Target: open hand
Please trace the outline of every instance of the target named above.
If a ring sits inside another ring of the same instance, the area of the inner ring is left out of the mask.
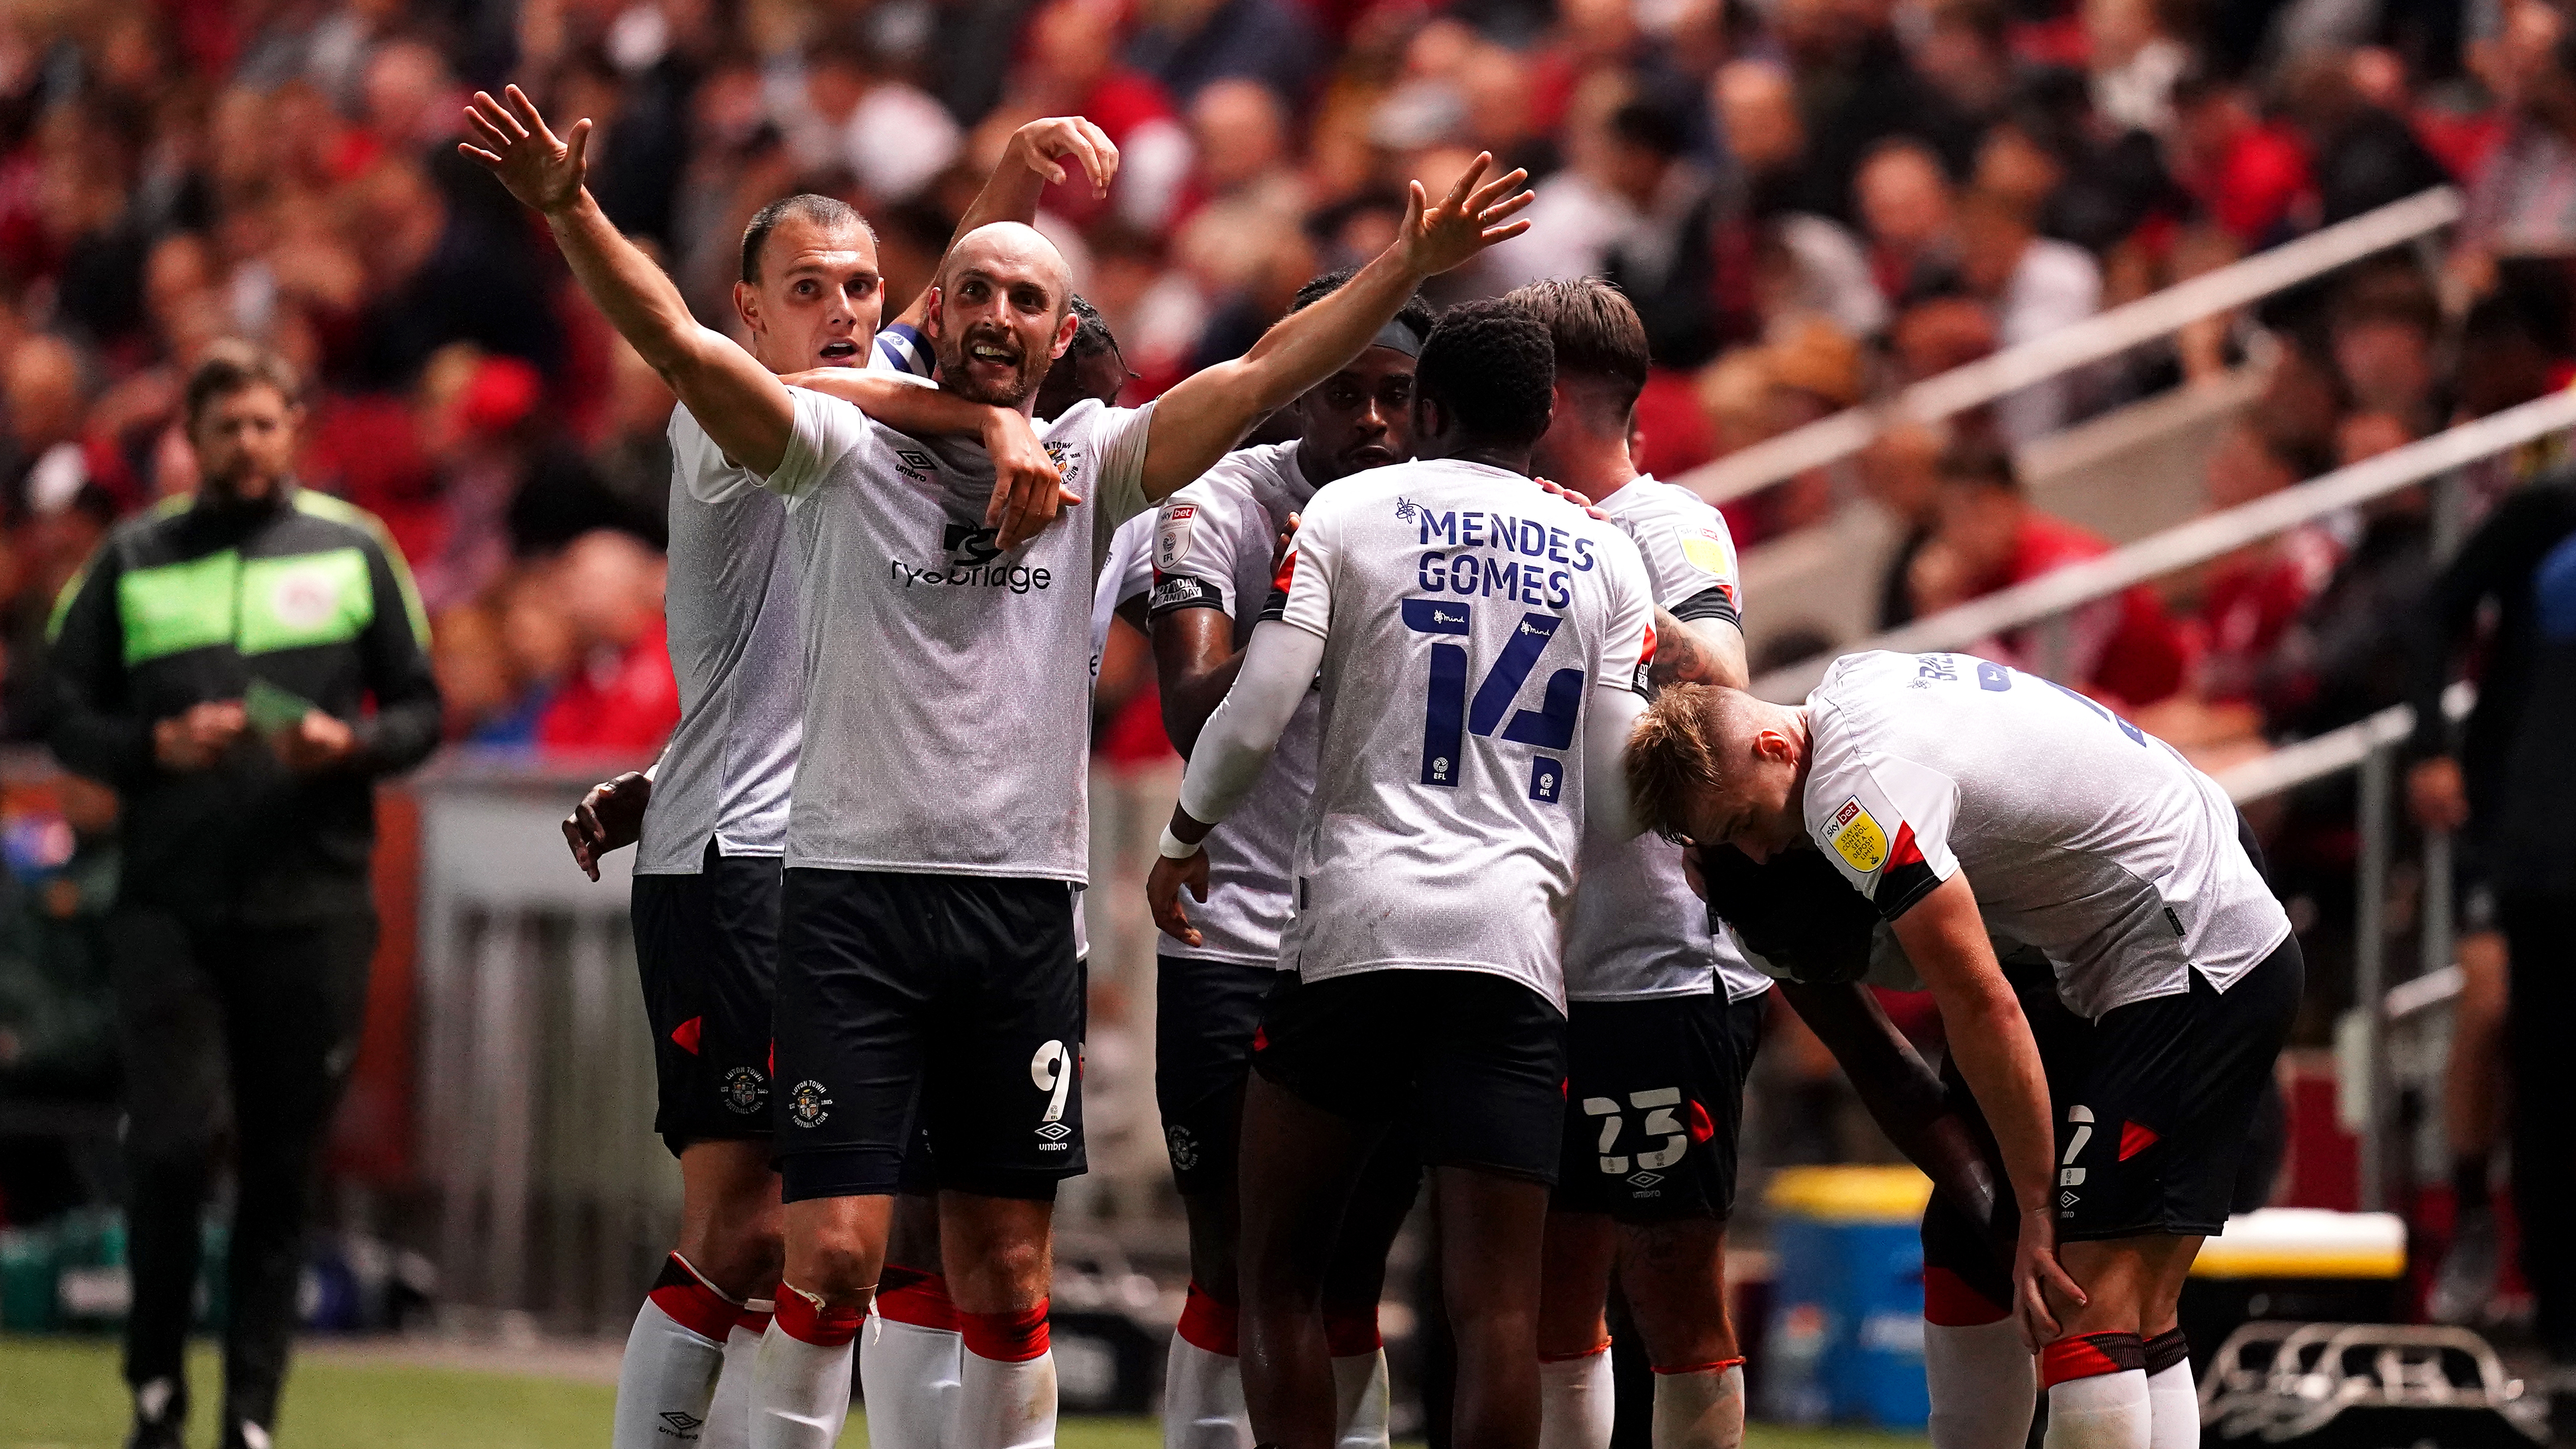
[[[2051,1303],[2080,1307],[2089,1301],[2086,1294],[2058,1262],[2052,1210],[2045,1206],[2023,1212],[2014,1253],[2014,1282],[2015,1310],[2027,1346],[2035,1353],[2060,1336],[2060,1322]]]
[[[1013,408],[994,408],[983,429],[983,440],[996,472],[985,523],[996,530],[996,546],[1006,552],[1031,539],[1053,522],[1062,508],[1079,504],[1083,499],[1063,484],[1060,472],[1036,435],[1030,419]]]
[[[1040,118],[1023,125],[1012,136],[1007,154],[1054,185],[1066,181],[1069,172],[1057,159],[1069,157],[1079,164],[1090,180],[1095,198],[1105,198],[1121,161],[1117,147],[1101,128],[1082,116]]]
[[[287,769],[300,774],[311,774],[341,765],[356,751],[355,731],[345,722],[319,709],[309,710],[296,725],[267,736],[272,749]]]
[[[1147,882],[1149,910],[1157,927],[1164,933],[1194,947],[1203,944],[1200,932],[1190,924],[1179,895],[1185,886],[1194,900],[1205,903],[1209,888],[1209,859],[1203,848],[1182,860],[1158,855]]]
[[[562,829],[576,863],[594,881],[600,880],[599,860],[606,854],[640,839],[640,826],[651,795],[652,781],[641,772],[627,772],[591,788],[562,823]]]
[[[1479,186],[1478,181],[1493,163],[1490,153],[1480,153],[1437,206],[1429,204],[1426,190],[1418,180],[1410,184],[1407,212],[1399,238],[1408,267],[1424,277],[1454,269],[1491,246],[1527,231],[1530,222],[1506,220],[1529,205],[1534,195],[1525,189],[1527,171],[1517,169]]]
[[[459,152],[491,170],[513,196],[536,211],[550,216],[572,207],[582,194],[586,170],[586,149],[593,123],[587,118],[576,121],[563,139],[558,140],[539,112],[515,84],[505,88],[503,100],[497,101],[487,92],[477,91],[465,110],[470,133],[482,142],[459,141]]]

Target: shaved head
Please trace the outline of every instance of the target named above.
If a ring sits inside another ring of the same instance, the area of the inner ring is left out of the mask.
[[[1072,290],[1069,266],[1055,245],[1033,227],[1020,222],[997,222],[980,227],[959,240],[942,259],[937,281],[942,290],[953,290],[956,280],[978,270],[996,276],[1023,275],[1043,283],[1054,298],[1057,317],[1069,312]]]

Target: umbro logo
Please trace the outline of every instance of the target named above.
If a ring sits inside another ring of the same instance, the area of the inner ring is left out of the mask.
[[[898,461],[912,468],[926,470],[935,466],[934,460],[927,453],[914,449],[900,449],[896,454]]]
[[[1045,1124],[1036,1129],[1036,1134],[1049,1142],[1058,1142],[1071,1135],[1073,1129],[1059,1120]]]
[[[658,1431],[671,1434],[682,1439],[694,1440],[698,1438],[698,1431],[706,1421],[684,1411],[674,1410],[664,1412],[658,1416],[665,1427]]]
[[[1626,1180],[1631,1186],[1639,1188],[1652,1188],[1664,1180],[1662,1175],[1651,1171],[1635,1173]]]

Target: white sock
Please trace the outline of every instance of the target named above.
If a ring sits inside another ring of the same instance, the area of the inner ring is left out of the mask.
[[[2145,1371],[2141,1368],[2060,1381],[2049,1389],[2050,1413],[2043,1449],[2151,1449],[2151,1415]]]
[[[960,1333],[888,1318],[873,1312],[859,1335],[858,1365],[871,1449],[940,1449],[953,1442],[963,1362]]]
[[[1744,1437],[1745,1412],[1742,1361],[1738,1359],[1722,1366],[1675,1373],[1655,1372],[1651,1441],[1652,1449],[1739,1449]]]
[[[1615,1392],[1609,1348],[1606,1344],[1592,1353],[1568,1359],[1542,1360],[1538,1363],[1541,1415],[1538,1449],[1608,1449],[1615,1423]]]
[[[672,1445],[696,1443],[708,1415],[725,1354],[724,1340],[685,1327],[649,1296],[639,1309],[622,1358],[612,1431],[612,1449],[671,1449]]]
[[[1057,1420],[1057,1382],[1051,1349],[1025,1361],[987,1359],[970,1351],[964,1353],[954,1449],[1054,1449]],[[889,1444],[882,1449],[912,1449]]]
[[[729,1332],[724,1349],[722,1370],[699,1437],[699,1449],[748,1449],[751,1383],[758,1350],[765,1328],[765,1319],[759,1330],[738,1322]],[[771,1306],[760,1299],[746,1304],[748,1310],[766,1314]]]
[[[1336,1391],[1337,1449],[1390,1449],[1389,1403],[1390,1390],[1383,1348],[1366,1353],[1332,1357],[1331,1362]]]
[[[2202,1423],[2193,1372],[2187,1358],[2146,1379],[2151,1416],[2150,1449],[2199,1449]]]
[[[1925,1366],[1931,1406],[1928,1429],[1933,1449],[2021,1449],[2026,1444],[2037,1395],[2036,1363],[2012,1318],[1969,1326],[1925,1325]]]
[[[1251,1449],[1252,1441],[1243,1393],[1239,1359],[1195,1344],[1176,1331],[1170,1344],[1162,1411],[1164,1449]]]
[[[783,1284],[778,1298],[781,1312],[764,1335],[755,1360],[750,1409],[750,1443],[753,1449],[833,1449],[846,1422],[851,1400],[852,1344],[837,1331],[812,1335],[826,1340],[818,1343],[788,1331],[783,1325],[790,1313],[801,1309],[796,1290]],[[853,1336],[857,1327],[854,1321],[846,1326]],[[813,1317],[808,1308],[797,1316]]]

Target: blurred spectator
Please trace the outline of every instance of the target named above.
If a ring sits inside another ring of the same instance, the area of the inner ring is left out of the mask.
[[[1140,7],[1140,22],[1127,48],[1127,61],[1154,78],[1184,106],[1194,101],[1202,89],[1222,79],[1243,78],[1265,84],[1284,100],[1302,100],[1323,56],[1306,8],[1289,0],[1151,0]]]
[[[2566,66],[2568,18],[2546,0],[2506,0],[2496,82],[2510,113],[2505,133],[2473,182],[2455,245],[2461,274],[2470,292],[2483,293],[2493,285],[2495,262],[2508,257],[2576,258],[2576,78]]]
[[[2323,586],[2340,558],[2340,548],[2329,530],[2312,525],[2275,535],[2221,557],[2209,566],[2195,623],[2199,635],[2197,693],[2208,703],[2238,703],[2255,696],[2261,669],[2309,599]],[[2228,430],[2211,456],[2207,470],[2207,496],[2210,509],[2225,511],[2326,472],[2330,461],[2267,435],[2253,422],[2240,422]],[[2385,414],[2366,414],[2379,424],[2402,429],[2403,424]],[[2367,444],[2356,427],[2357,446]]]
[[[1901,304],[1938,281],[1955,262],[1951,184],[1940,159],[1928,146],[1909,138],[1887,141],[1868,154],[1857,171],[1853,189],[1869,245],[1872,272],[1882,295],[1892,304]]]
[[[631,535],[605,530],[584,534],[570,545],[546,575],[553,601],[570,630],[574,656],[570,675],[537,719],[534,738],[542,748],[624,752],[639,758],[657,751],[680,715],[677,687],[669,664],[663,608],[664,567],[659,556]]]
[[[912,199],[957,157],[963,141],[958,127],[944,107],[920,90],[895,78],[857,42],[835,39],[816,47],[805,60],[801,89],[791,86],[777,105],[792,152],[808,172],[848,171],[870,198],[883,205]]]
[[[2177,182],[2243,247],[2254,250],[2281,240],[2311,185],[2307,158],[2296,137],[2262,119],[2252,95],[2240,83],[2193,76],[2177,89],[2173,98],[2177,113],[2172,167]]]
[[[1888,512],[1898,531],[1898,542],[1879,581],[1876,627],[1885,631],[1909,622],[1916,616],[1909,582],[1914,559],[1933,534],[1939,520],[1940,488],[1938,464],[1947,442],[1939,428],[1906,422],[1883,432],[1859,458],[1860,477],[1869,496]]]
[[[1601,273],[1629,295],[1645,323],[1653,359],[1659,367],[1693,368],[1712,358],[1720,343],[1713,267],[1719,193],[1707,168],[1689,156],[1683,117],[1668,107],[1646,102],[1630,102],[1611,116],[1605,168],[1608,186],[1636,217],[1607,247]]]
[[[1908,574],[1912,607],[1918,615],[1928,615],[2108,552],[2103,539],[2031,506],[2007,453],[1975,443],[1951,447],[1937,463],[1940,499],[1935,532],[1916,554]],[[2068,682],[2123,708],[2160,702],[2181,686],[2184,663],[2183,643],[2152,588],[2140,585],[2072,612],[2062,626],[2032,626],[1971,647],[1969,651]]]
[[[2073,245],[2037,236],[2026,215],[2008,200],[1989,193],[1970,192],[1958,210],[1959,273],[1967,289],[1993,307],[1998,346],[2008,347],[2032,340],[2092,316],[2100,307],[2101,271],[2091,256]],[[2058,430],[2074,419],[2086,373],[2067,372],[2008,394],[1994,404],[2000,436],[2017,446]]]
[[[2345,278],[2329,311],[2329,340],[2334,366],[2357,409],[2394,416],[2418,432],[2430,430],[2438,420],[2436,350],[2441,311],[2430,287],[2414,264],[2404,261],[2358,270]]]

